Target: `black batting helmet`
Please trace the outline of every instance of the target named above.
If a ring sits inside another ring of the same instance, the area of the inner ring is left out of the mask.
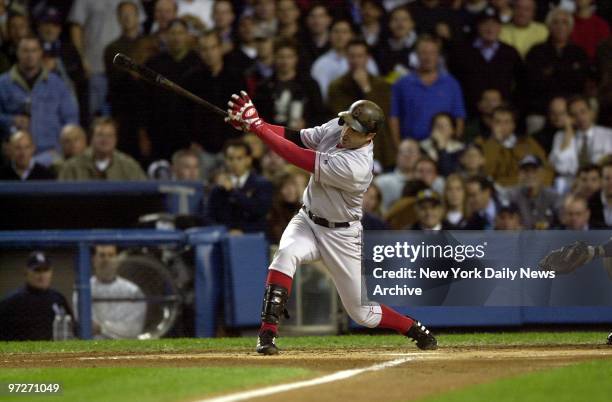
[[[375,133],[380,130],[384,122],[384,113],[380,107],[374,102],[367,100],[360,100],[353,103],[347,111],[339,112],[338,117],[340,118],[339,123],[341,125],[345,124],[345,123],[355,130],[363,134]]]

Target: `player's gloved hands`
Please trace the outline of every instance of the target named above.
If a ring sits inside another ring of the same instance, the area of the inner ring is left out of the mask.
[[[254,131],[265,122],[260,118],[256,109],[247,93],[242,90],[240,96],[233,94],[228,104],[229,107],[228,112],[230,122],[233,126],[232,120],[240,124],[245,131]]]

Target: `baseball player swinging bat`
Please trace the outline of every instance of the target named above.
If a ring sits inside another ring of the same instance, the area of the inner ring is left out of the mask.
[[[340,113],[338,117],[320,126],[299,131],[267,123],[259,117],[257,110],[247,94],[232,95],[226,121],[238,129],[256,134],[276,153],[289,162],[312,173],[303,197],[304,206],[291,220],[282,235],[278,251],[269,267],[261,315],[262,323],[259,334],[256,350],[260,354],[273,355],[279,352],[275,342],[277,337],[280,318],[284,315],[295,271],[302,262],[321,259],[329,271],[345,308],[353,320],[362,326],[393,329],[416,342],[417,347],[427,350],[436,349],[437,342],[434,336],[418,321],[402,315],[385,305],[373,302],[361,302],[361,264],[362,230],[361,221],[363,196],[372,181],[373,155],[373,139],[384,123],[384,114],[379,106],[369,100],[361,100],[352,104],[349,110]]]
[[[158,73],[145,66],[141,65],[137,63],[129,57],[121,53],[117,53],[113,59],[113,64],[118,67],[128,72],[131,72],[148,82],[175,93],[188,99],[200,105],[214,113],[224,118],[227,116],[227,112],[199,97]]]

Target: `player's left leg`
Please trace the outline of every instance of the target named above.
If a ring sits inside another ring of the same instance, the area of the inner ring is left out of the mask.
[[[608,335],[607,342],[608,345],[612,345],[612,332]]]
[[[327,229],[323,228],[318,237],[320,245],[319,250],[323,261],[328,268],[346,310],[350,317],[358,324],[371,328],[375,327],[393,329],[399,333],[412,339],[420,349],[437,349],[437,341],[429,331],[421,323],[399,313],[385,305],[373,302],[367,302],[367,296],[361,292],[365,292],[365,284],[362,285],[361,266],[361,237],[362,231],[360,223],[345,229]]]

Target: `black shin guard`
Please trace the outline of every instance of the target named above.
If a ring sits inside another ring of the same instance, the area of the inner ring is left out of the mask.
[[[286,318],[290,318],[285,307],[288,299],[288,290],[280,285],[270,284],[266,286],[262,307],[261,318],[264,323],[278,325],[282,314]]]

